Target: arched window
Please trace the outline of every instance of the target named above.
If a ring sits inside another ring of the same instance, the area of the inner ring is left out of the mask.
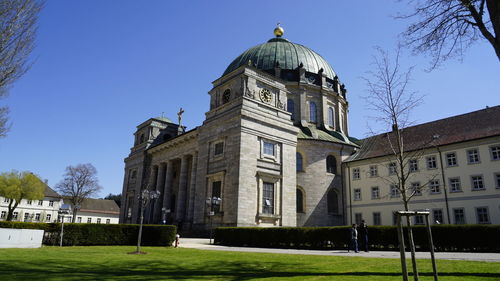
[[[287,102],[287,111],[292,114],[291,119],[294,120],[295,120],[295,110],[294,101],[292,99],[288,99]]]
[[[335,122],[334,113],[334,109],[333,107],[329,107],[328,112],[328,125],[333,128],[334,128],[334,120]]]
[[[298,152],[296,154],[296,171],[303,171],[303,159],[302,155]]]
[[[328,213],[332,213],[337,214],[338,212],[338,196],[336,191],[333,188],[328,192],[327,197],[327,205]]]
[[[310,122],[317,122],[317,110],[315,102],[311,101],[310,104]]]
[[[304,195],[302,190],[298,188],[296,190],[296,212],[299,213],[303,213],[304,211]]]
[[[327,172],[329,173],[336,174],[337,172],[337,167],[336,158],[332,155],[328,155],[326,161],[327,167]]]

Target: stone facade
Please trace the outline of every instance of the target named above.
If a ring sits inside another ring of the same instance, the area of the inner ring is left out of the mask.
[[[140,213],[138,194],[144,189],[157,190],[162,195],[144,210],[146,223],[174,223],[185,229],[206,229],[210,226],[317,226],[343,224],[344,205],[341,171],[341,161],[353,152],[357,146],[347,136],[347,105],[345,89],[331,69],[325,75],[322,68],[314,74],[310,72],[314,65],[281,68],[279,63],[237,64],[238,57],[228,68],[222,77],[213,82],[213,88],[209,91],[210,105],[204,123],[195,129],[185,132],[183,127],[165,118],[152,118],[138,126],[135,135],[135,142],[130,154],[125,160],[125,173],[120,221],[124,223],[137,223]],[[287,40],[278,38],[262,45],[266,48],[274,44],[295,45]],[[313,53],[318,61],[318,55],[307,49],[307,56]],[[286,62],[288,58],[284,52],[282,59]]]

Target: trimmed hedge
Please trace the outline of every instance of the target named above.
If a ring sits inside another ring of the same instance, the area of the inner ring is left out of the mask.
[[[90,224],[64,223],[63,245],[67,246],[90,245],[136,245],[139,229],[139,225],[133,224]],[[175,226],[169,225],[143,225],[142,240],[141,245],[148,246],[171,246],[175,238],[177,230]],[[2,222],[0,224],[0,228],[44,229],[45,232],[43,244],[48,245],[59,245],[61,223],[37,223],[15,222]]]
[[[215,230],[215,243],[230,246],[239,246],[283,248],[326,249],[347,249],[350,243],[350,226],[340,226],[338,227],[279,227],[269,228],[247,227],[220,227]],[[435,225],[431,227],[435,249],[437,251],[496,252],[500,252],[500,225]],[[369,242],[371,250],[399,250],[398,245],[397,230],[396,226],[369,226]],[[415,243],[417,250],[428,251],[428,242],[426,226],[412,226]],[[405,238],[407,242],[407,232],[405,228]]]

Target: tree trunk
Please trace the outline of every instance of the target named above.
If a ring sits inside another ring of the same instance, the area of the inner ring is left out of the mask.
[[[494,43],[492,43],[498,58],[500,61],[500,2],[497,0],[486,0],[488,12],[490,16],[490,18],[494,33]]]
[[[406,216],[407,225],[408,229],[408,235],[409,243],[411,254],[413,272],[414,276],[414,280],[417,281],[419,280],[419,276],[417,266],[415,252],[415,248],[412,230],[411,225],[411,221],[410,216]],[[404,201],[405,211],[409,211],[408,202]]]
[[[78,210],[77,208],[73,208],[72,212],[73,210],[72,219],[72,223],[75,223]]]
[[[6,220],[7,221],[12,221],[13,217],[13,213],[16,208],[17,208],[18,204],[19,204],[17,200],[16,199],[16,204],[15,202],[13,207],[12,205],[14,201],[13,199],[10,199],[8,209],[8,214]]]

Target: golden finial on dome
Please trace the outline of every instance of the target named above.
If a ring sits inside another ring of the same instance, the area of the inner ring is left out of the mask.
[[[280,24],[278,21],[277,26],[274,30],[274,33],[276,37],[282,37],[284,33],[284,29],[280,26]]]

